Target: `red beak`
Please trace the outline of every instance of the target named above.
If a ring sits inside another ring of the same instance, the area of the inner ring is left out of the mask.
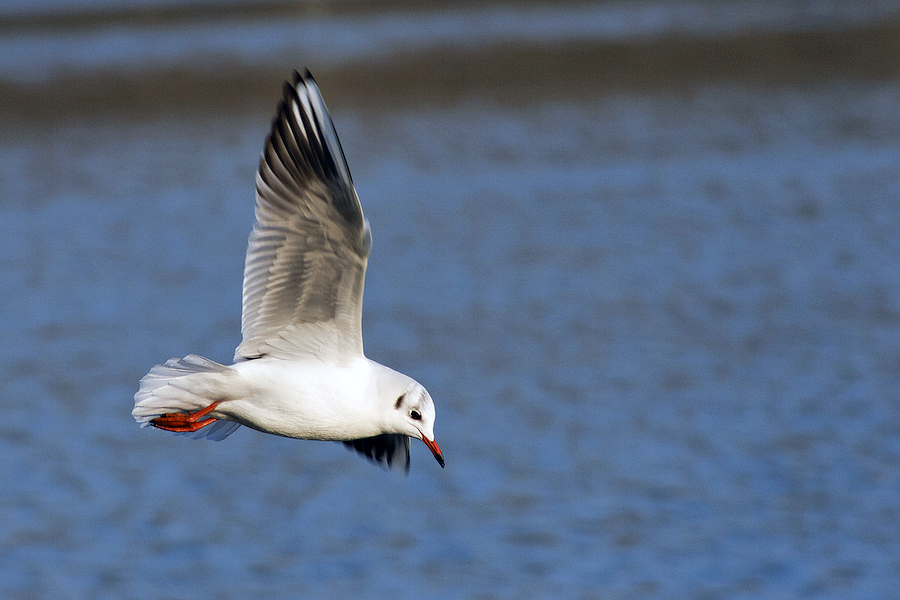
[[[436,442],[437,441],[430,441],[422,435],[422,440],[431,451],[435,458],[443,469],[445,464],[442,453]]]

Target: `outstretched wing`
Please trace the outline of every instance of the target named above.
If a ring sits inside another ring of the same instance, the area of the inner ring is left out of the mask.
[[[410,443],[409,436],[398,434],[383,434],[372,437],[343,442],[348,448],[352,448],[372,461],[387,469],[396,468],[402,468],[408,474],[410,466],[410,457],[409,453]]]
[[[257,175],[256,221],[248,242],[243,287],[242,341],[236,350],[235,361],[271,355],[289,359],[310,353],[337,362],[362,356],[361,311],[365,272],[371,237],[334,127],[313,77],[307,71],[303,76],[295,72],[292,84],[285,83],[283,97],[262,154]]]

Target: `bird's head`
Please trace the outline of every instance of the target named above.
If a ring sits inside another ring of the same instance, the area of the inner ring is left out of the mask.
[[[435,419],[435,409],[431,396],[422,385],[410,379],[409,384],[403,391],[398,393],[393,401],[392,420],[397,428],[397,432],[422,440],[430,450],[443,469],[444,461],[442,453],[435,440],[433,430]]]

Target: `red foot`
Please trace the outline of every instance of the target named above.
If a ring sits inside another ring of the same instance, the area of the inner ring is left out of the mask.
[[[150,421],[151,425],[164,430],[172,432],[194,432],[216,421],[215,417],[200,420],[203,416],[215,409],[220,402],[217,401],[204,408],[196,412],[178,413],[167,413]]]

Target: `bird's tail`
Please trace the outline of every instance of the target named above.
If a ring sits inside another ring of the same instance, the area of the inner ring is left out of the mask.
[[[186,414],[196,413],[225,398],[225,381],[233,372],[231,368],[197,355],[188,355],[182,359],[172,358],[162,365],[156,365],[140,382],[140,388],[135,397],[135,404],[132,414],[142,427],[155,425],[154,420],[167,414]],[[194,431],[179,431],[193,438],[204,438],[221,441],[241,425],[234,421],[217,419]]]

